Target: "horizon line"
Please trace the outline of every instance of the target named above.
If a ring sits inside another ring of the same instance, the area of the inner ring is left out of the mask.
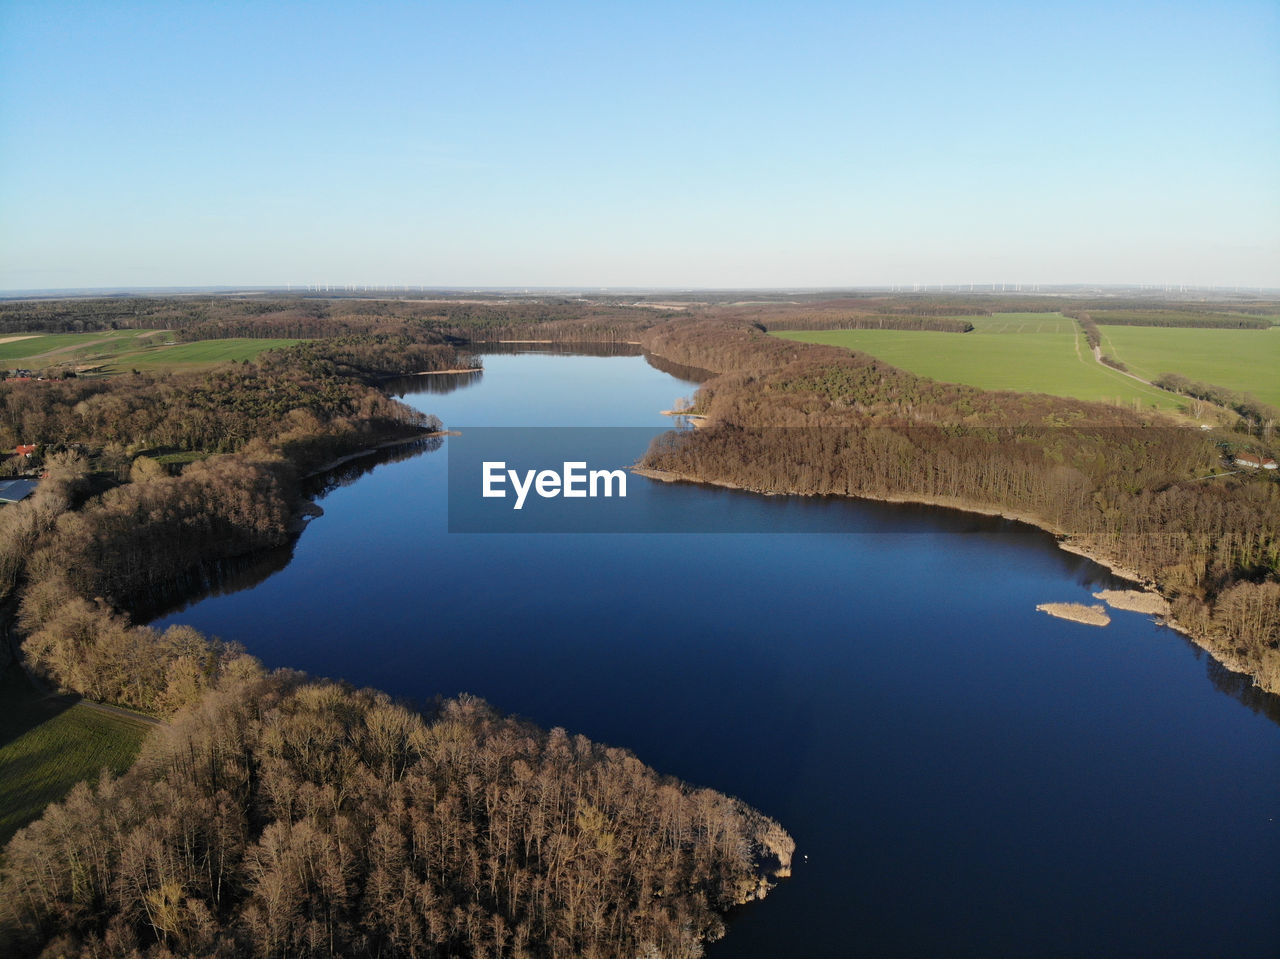
[[[0,298],[15,298],[102,295],[195,294],[212,293],[238,295],[289,294],[313,296],[376,293],[389,296],[474,293],[542,295],[559,293],[631,295],[660,294],[664,295],[748,292],[809,294],[827,292],[885,292],[899,294],[949,293],[956,294],[1013,294],[1028,295],[1081,290],[1115,291],[1120,290],[1154,294],[1224,293],[1280,295],[1280,285],[1124,282],[972,282],[954,283],[878,283],[818,285],[769,285],[747,286],[721,285],[693,286],[566,284],[513,284],[331,283],[195,284],[50,287],[38,288],[0,288]]]

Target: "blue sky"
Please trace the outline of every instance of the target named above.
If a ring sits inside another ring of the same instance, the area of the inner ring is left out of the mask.
[[[0,290],[97,286],[334,283],[458,286],[805,286],[986,282],[1126,282],[1280,286],[1280,3],[581,3],[73,3],[0,1]]]

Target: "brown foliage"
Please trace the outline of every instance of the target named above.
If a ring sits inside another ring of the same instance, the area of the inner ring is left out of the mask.
[[[232,660],[221,666],[221,684],[149,739],[142,759],[125,778],[78,790],[11,841],[0,879],[0,943],[32,953],[58,935],[67,954],[120,954],[106,943],[122,943],[148,954],[291,956],[693,956],[723,929],[718,913],[761,892],[761,864],[787,865],[793,843],[778,826],[733,799],[660,777],[628,753],[497,715],[474,698],[446,703],[431,721],[377,694],[282,674],[267,676],[251,660]]]

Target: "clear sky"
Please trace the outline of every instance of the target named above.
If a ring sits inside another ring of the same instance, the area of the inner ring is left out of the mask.
[[[1020,281],[1280,286],[1280,2],[1245,2],[789,3],[485,3],[0,2],[0,290],[97,286],[343,283],[455,286],[809,286]]]

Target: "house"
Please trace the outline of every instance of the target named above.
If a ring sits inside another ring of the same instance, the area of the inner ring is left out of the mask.
[[[0,480],[0,503],[17,503],[29,496],[37,487],[39,481],[31,479],[17,479],[13,480]]]
[[[1244,453],[1235,454],[1234,461],[1235,465],[1241,466],[1253,469],[1260,469],[1277,470],[1277,462],[1273,459],[1261,456],[1260,454]]]
[[[21,444],[16,447],[15,454],[19,456],[29,457],[35,453],[37,447],[33,444],[27,445],[21,445]]]

